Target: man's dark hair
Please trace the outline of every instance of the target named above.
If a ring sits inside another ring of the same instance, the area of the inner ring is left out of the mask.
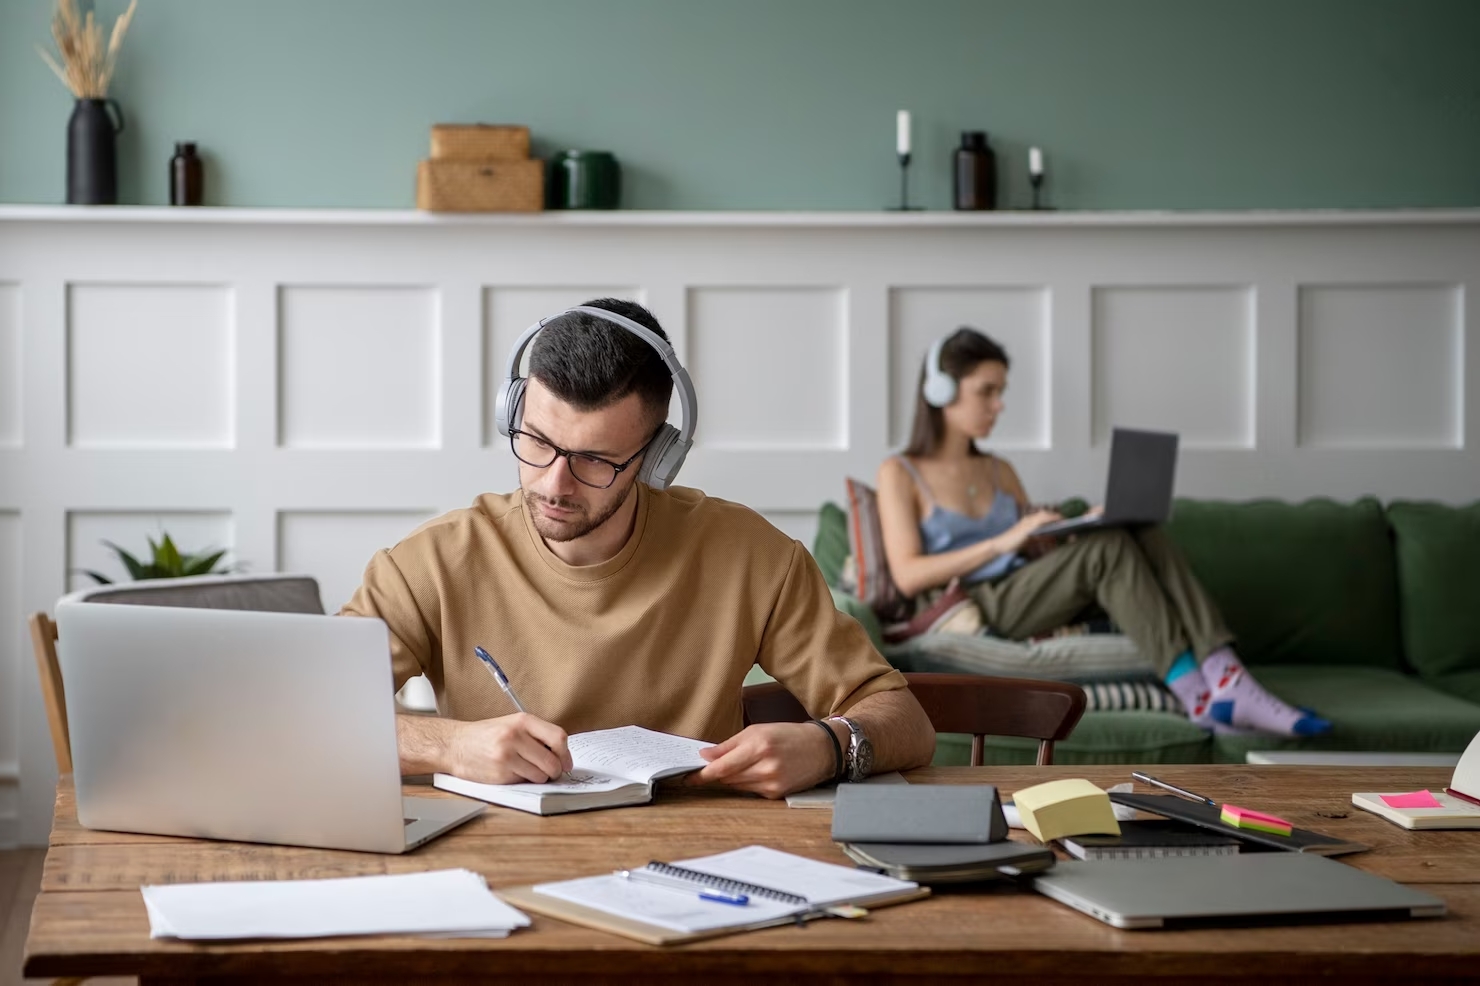
[[[557,398],[583,411],[597,410],[618,402],[635,391],[660,419],[666,418],[672,391],[672,376],[656,350],[642,339],[617,324],[579,311],[550,321],[535,339],[530,359],[529,376],[540,380]],[[601,297],[583,304],[616,313],[647,328],[666,340],[667,336],[654,316],[644,307],[632,301]]]

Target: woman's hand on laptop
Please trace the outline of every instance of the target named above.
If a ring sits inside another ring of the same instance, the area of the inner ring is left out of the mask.
[[[997,537],[998,544],[1003,554],[1020,551],[1039,528],[1062,519],[1061,515],[1051,510],[1039,509],[1024,516],[1005,532]]]
[[[450,745],[451,774],[473,782],[501,784],[527,782],[541,783],[551,780],[572,769],[573,765],[565,731],[558,726],[527,713],[518,713],[507,716],[461,724]]]

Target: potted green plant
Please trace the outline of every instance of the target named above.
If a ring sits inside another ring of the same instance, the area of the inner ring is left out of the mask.
[[[160,541],[148,538],[151,554],[149,561],[145,562],[111,541],[101,542],[116,554],[133,579],[140,580],[174,578],[215,574],[229,574],[234,566],[216,567],[227,550],[208,550],[195,554],[181,553],[168,534],[163,532]],[[113,580],[96,571],[82,570],[84,574],[94,579],[97,584],[112,584]]]

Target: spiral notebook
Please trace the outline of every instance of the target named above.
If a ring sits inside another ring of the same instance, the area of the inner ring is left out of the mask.
[[[829,916],[858,917],[861,908],[882,906],[922,898],[931,892],[917,884],[849,867],[830,864],[760,846],[751,846],[724,853],[671,863],[653,861],[638,869],[668,885],[661,885],[612,873],[498,891],[506,901],[529,911],[660,946]],[[721,895],[746,898],[743,904],[727,903],[711,898]]]

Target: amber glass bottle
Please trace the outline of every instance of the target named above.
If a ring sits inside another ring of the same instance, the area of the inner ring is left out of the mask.
[[[175,144],[175,153],[170,162],[170,204],[177,206],[198,206],[202,204],[203,196],[203,169],[201,159],[197,156],[195,142],[180,142]]]
[[[967,131],[962,133],[962,144],[954,153],[954,205],[957,210],[990,210],[996,208],[996,173],[995,156],[987,143],[987,134],[981,131]]]

